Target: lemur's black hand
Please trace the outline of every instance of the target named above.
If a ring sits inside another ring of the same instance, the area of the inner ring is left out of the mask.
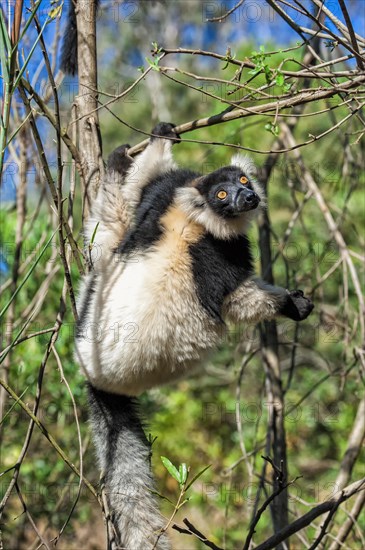
[[[124,176],[130,167],[133,161],[132,158],[127,155],[128,149],[129,151],[130,145],[128,144],[124,144],[115,149],[108,157],[107,167],[109,171],[113,171],[117,172],[123,176]]]
[[[153,128],[151,132],[152,136],[151,137],[151,142],[160,137],[165,138],[163,137],[172,138],[173,143],[179,143],[181,140],[180,136],[175,132],[175,125],[171,123],[160,122]]]
[[[300,321],[305,319],[309,316],[313,309],[314,305],[310,299],[304,296],[304,293],[300,290],[295,290],[291,291],[287,291],[287,298],[285,303],[281,310],[281,314],[295,321]]]

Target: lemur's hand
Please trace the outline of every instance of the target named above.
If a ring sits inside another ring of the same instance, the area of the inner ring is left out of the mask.
[[[287,299],[281,311],[282,314],[291,319],[295,321],[300,321],[305,319],[309,316],[313,309],[314,305],[310,299],[304,296],[303,291],[299,290],[295,290],[291,291],[287,291]]]
[[[151,142],[160,137],[163,138],[170,138],[175,143],[179,143],[181,140],[180,136],[175,132],[175,125],[171,123],[160,122],[153,128],[151,132],[152,136],[151,137]]]

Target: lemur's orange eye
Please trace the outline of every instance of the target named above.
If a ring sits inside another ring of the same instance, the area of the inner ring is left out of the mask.
[[[248,178],[244,176],[240,177],[240,183],[244,185],[246,185],[248,182]]]
[[[216,196],[220,199],[222,200],[226,198],[227,196],[227,192],[223,190],[222,190],[218,191],[218,192]]]

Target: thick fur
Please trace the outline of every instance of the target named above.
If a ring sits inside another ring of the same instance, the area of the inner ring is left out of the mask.
[[[110,394],[98,390],[89,385],[88,389],[93,435],[99,463],[105,485],[112,518],[116,531],[116,545],[122,540],[123,548],[135,550],[152,548],[164,523],[161,516],[156,513],[157,505],[156,498],[152,491],[155,486],[150,471],[150,448],[141,425],[136,404],[132,398]],[[166,535],[162,535],[159,539],[157,548],[161,550],[168,550],[170,546]]]
[[[64,33],[61,55],[61,62],[60,64],[61,70],[67,74],[76,75],[78,70],[77,55],[78,48],[77,47],[77,25],[75,8],[75,4],[77,4],[77,0],[69,0],[69,7],[67,15],[67,21]],[[99,7],[100,0],[90,0],[90,9],[95,9],[96,13]]]
[[[171,124],[160,124],[153,131],[154,136],[145,151],[134,160],[129,157],[125,147],[119,148],[109,159],[107,179],[101,187],[86,229],[86,240],[95,236],[91,252],[92,271],[83,282],[79,302],[80,317],[76,341],[76,356],[91,385],[91,414],[99,460],[104,473],[123,547],[133,550],[149,548],[153,536],[163,523],[150,494],[152,482],[146,458],[148,451],[142,428],[137,422],[130,397],[180,377],[195,369],[226,333],[226,321],[255,323],[282,314],[297,320],[306,319],[314,305],[299,291],[289,292],[282,288],[269,285],[254,276],[249,243],[246,234],[249,225],[264,201],[262,190],[255,178],[251,161],[235,154],[231,165],[217,170],[206,176],[187,170],[177,168],[171,154],[171,145],[178,140]],[[138,504],[126,504],[124,500],[112,495],[140,486],[140,480],[145,490],[138,490]],[[168,541],[161,536],[156,547],[165,550]]]

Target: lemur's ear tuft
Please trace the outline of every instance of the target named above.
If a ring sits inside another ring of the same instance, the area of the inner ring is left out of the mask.
[[[242,170],[245,174],[246,175],[251,178],[256,178],[257,176],[257,168],[253,161],[251,157],[244,155],[240,154],[236,154],[232,157],[231,162],[231,164],[238,167],[242,169]]]
[[[240,168],[245,175],[249,178],[255,192],[260,196],[261,202],[259,208],[261,209],[266,207],[266,198],[264,189],[261,183],[257,180],[258,170],[251,157],[245,155],[239,154],[235,154],[231,160],[231,164]]]

